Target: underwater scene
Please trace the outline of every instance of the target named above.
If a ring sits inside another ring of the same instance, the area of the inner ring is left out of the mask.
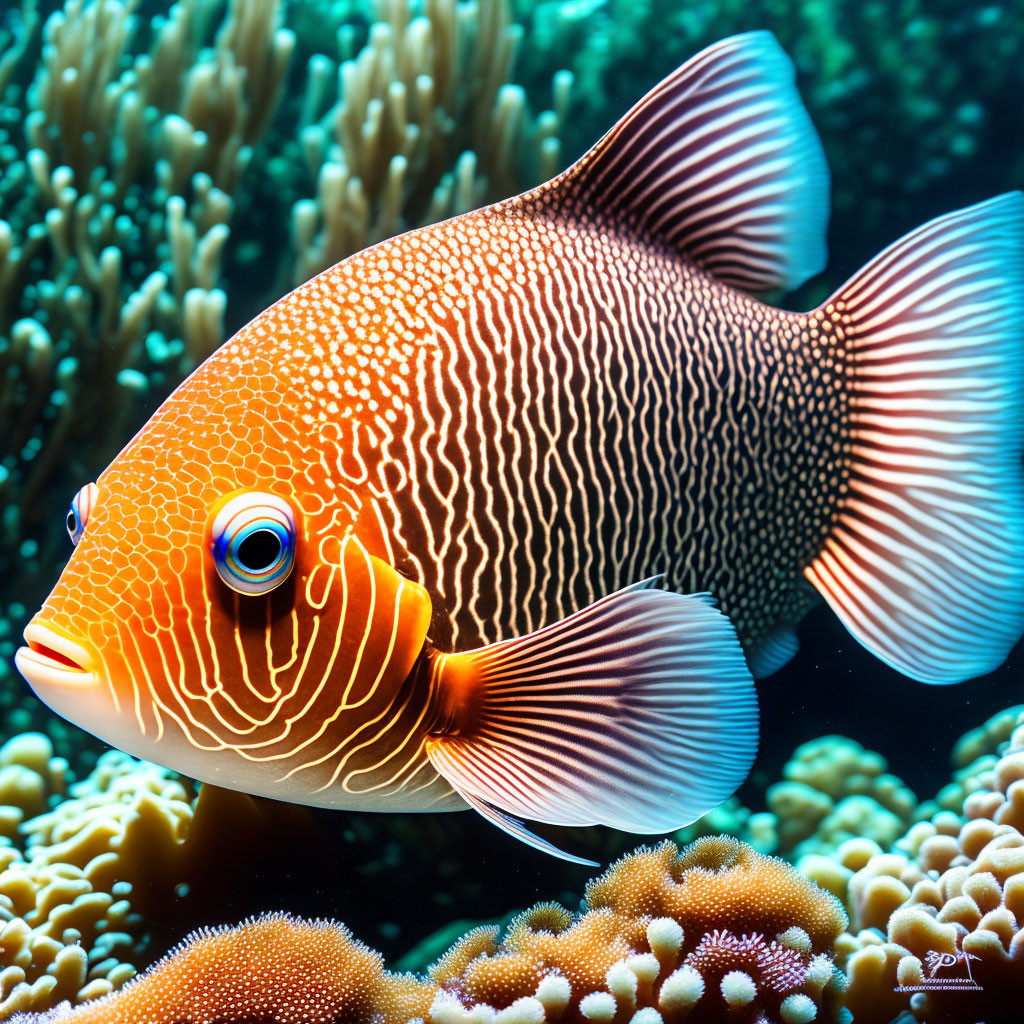
[[[0,0],[0,1021],[43,1024],[1016,1024],[1024,1020],[1024,6],[909,0]]]

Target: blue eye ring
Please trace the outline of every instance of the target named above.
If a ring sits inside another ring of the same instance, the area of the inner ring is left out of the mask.
[[[259,595],[270,592],[285,581],[293,568],[296,543],[296,526],[294,510],[286,500],[268,492],[248,491],[234,495],[216,509],[211,528],[210,547],[217,573],[228,587],[240,594]]]
[[[66,518],[66,528],[72,542],[76,547],[82,538],[89,517],[98,497],[98,486],[94,483],[89,483],[80,489],[72,500]]]

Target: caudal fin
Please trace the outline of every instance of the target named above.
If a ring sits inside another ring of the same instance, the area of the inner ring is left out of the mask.
[[[563,620],[531,634],[466,653],[439,656],[434,666],[436,684],[451,706],[452,726],[427,744],[428,759],[470,805],[517,838],[557,856],[577,861],[529,832],[518,817],[565,825],[602,824],[632,832],[663,833],[695,820],[731,795],[748,773],[757,747],[757,703],[753,683],[732,625],[703,595],[688,596],[652,589],[647,581],[609,596]]]
[[[1024,632],[1024,267],[1024,194],[1015,191],[932,221],[891,246],[838,291],[824,306],[840,318],[852,364],[849,480],[834,530],[806,574],[859,641],[896,669],[928,683],[953,683],[996,669]]]

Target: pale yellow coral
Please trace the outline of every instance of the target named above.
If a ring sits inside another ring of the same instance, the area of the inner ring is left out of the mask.
[[[980,726],[965,733],[954,746],[951,757],[954,767],[958,769],[967,767],[982,757],[997,754],[1010,738],[1024,709],[1024,705],[1014,705],[994,715]]]
[[[194,785],[157,766],[113,750],[101,756],[93,771],[80,782],[71,783],[67,762],[53,755],[51,742],[39,733],[13,737],[0,750],[0,820],[8,824],[7,834],[0,838],[0,1020],[19,1010],[43,1010],[66,1000],[76,1004],[116,990],[135,973],[132,962],[148,953],[149,938],[162,925],[177,933],[178,923],[161,912],[180,894],[198,883],[216,886],[217,872],[230,871],[241,850],[257,848],[277,833],[301,834],[307,816],[304,809],[270,803],[261,806],[247,796],[204,785],[197,799]]]
[[[11,739],[0,751],[0,794],[11,820],[18,820],[24,849],[11,845],[0,849],[0,965],[0,1018],[18,1010],[45,1008],[63,1000],[80,1002],[114,990],[135,973],[132,965],[121,962],[136,946],[140,922],[130,902],[133,885],[161,876],[178,852],[192,815],[191,794],[164,770],[113,752],[104,756],[88,779],[71,786],[71,796],[49,811],[37,813],[51,795],[59,796],[65,790],[67,764],[54,756],[48,740],[36,733]]]
[[[799,746],[783,769],[784,780],[770,787],[767,794],[768,809],[776,818],[780,850],[801,855],[832,852],[850,837],[868,837],[887,847],[900,835],[912,819],[916,808],[916,797],[900,779],[889,773],[886,758],[845,737],[825,736]]]
[[[879,940],[852,950],[846,942],[849,979],[848,1002],[858,1022],[887,1024],[895,1005],[888,995],[877,1000],[878,992],[894,992],[899,998],[897,1008],[907,1009],[923,1023],[1017,1022],[1020,1013],[1013,997],[1024,981],[1024,782],[1024,715],[1018,714],[1017,723],[1001,754],[975,776],[984,784],[965,798],[962,818],[946,811],[914,826],[892,852],[877,852],[849,878],[847,900],[854,928],[873,929]],[[944,969],[957,968],[953,980],[970,986],[969,993],[944,989],[936,983],[937,957],[945,954]],[[976,745],[987,733],[977,731],[961,751]]]

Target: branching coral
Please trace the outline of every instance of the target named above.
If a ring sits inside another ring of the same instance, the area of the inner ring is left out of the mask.
[[[377,0],[378,22],[372,26],[366,47],[338,67],[323,54],[311,61],[303,115],[309,122],[300,130],[301,156],[316,182],[316,200],[301,200],[293,207],[295,265],[293,284],[370,243],[420,223],[436,221],[514,193],[524,182],[548,177],[561,169],[557,135],[567,111],[571,78],[565,73],[554,75],[554,109],[531,121],[523,89],[508,82],[521,34],[506,3],[429,0],[417,16],[409,0]],[[326,104],[327,80],[339,82],[336,100],[318,119],[315,112]]]
[[[670,842],[626,856],[587,889],[591,909],[577,916],[556,904],[540,904],[511,921],[499,943],[497,928],[477,928],[466,935],[431,969],[428,980],[384,972],[379,955],[354,942],[341,926],[304,923],[277,915],[230,930],[195,937],[122,992],[104,1000],[50,1017],[75,1024],[171,1024],[180,1020],[261,1021],[271,1024],[384,1022],[540,1024],[544,1021],[595,1022],[636,1019],[649,1022],[799,1024],[840,1019],[841,978],[826,953],[846,922],[839,903],[777,859],[765,857],[731,838],[703,838],[681,853]],[[707,928],[713,919],[724,927]]]

